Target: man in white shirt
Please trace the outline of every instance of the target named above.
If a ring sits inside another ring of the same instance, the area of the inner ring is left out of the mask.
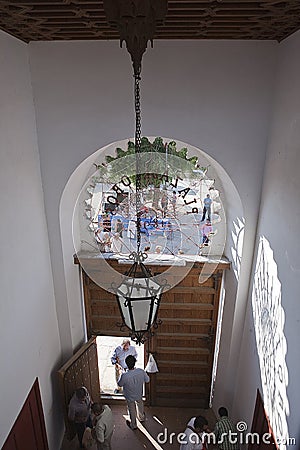
[[[184,433],[184,437],[181,442],[180,450],[206,450],[205,440],[203,435],[204,431],[208,431],[208,423],[205,417],[201,416],[198,416],[191,418],[187,425],[186,429]]]
[[[137,429],[137,417],[140,422],[143,422],[145,418],[143,400],[142,401],[143,390],[143,386],[145,382],[147,383],[151,380],[144,370],[139,368],[135,368],[136,358],[131,355],[126,357],[125,361],[128,368],[127,372],[123,373],[118,382],[118,386],[123,387],[125,399],[126,399],[131,422],[126,421],[127,425],[133,430]]]
[[[112,412],[108,405],[103,405],[99,403],[94,403],[92,406],[92,411],[95,415],[93,432],[92,431],[93,436],[96,440],[97,444],[97,450],[111,450],[111,440],[114,428]]]

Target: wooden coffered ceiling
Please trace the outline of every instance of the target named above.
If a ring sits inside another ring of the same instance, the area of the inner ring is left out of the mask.
[[[296,31],[300,28],[300,0],[283,1],[276,0],[168,0],[168,11],[164,24],[158,27],[154,39],[239,39],[274,40],[281,41]],[[71,40],[105,40],[118,39],[117,31],[110,28],[104,13],[103,1],[97,0],[32,0],[26,1],[10,0],[0,0],[0,29],[16,37],[25,42],[36,41]]]

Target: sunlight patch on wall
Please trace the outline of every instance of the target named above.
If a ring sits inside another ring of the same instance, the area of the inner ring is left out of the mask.
[[[232,260],[232,265],[237,281],[239,280],[243,245],[244,236],[245,220],[244,218],[237,218],[233,223],[233,231],[231,232],[231,236],[233,244],[231,248]]]
[[[252,295],[252,302],[256,339],[261,375],[264,405],[267,414],[276,439],[280,442],[288,438],[288,432],[287,417],[289,414],[289,402],[287,397],[288,371],[286,362],[287,344],[284,332],[285,313],[281,301],[281,284],[278,278],[277,267],[272,250],[269,243],[265,237],[260,237]],[[279,444],[280,450],[284,450],[287,448],[285,444]]]

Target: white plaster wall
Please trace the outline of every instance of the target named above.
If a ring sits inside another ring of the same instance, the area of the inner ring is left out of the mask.
[[[148,49],[143,61],[142,99],[143,133],[150,136],[157,135],[169,136],[203,149],[222,165],[252,208],[257,208],[258,182],[262,173],[272,84],[276,43],[270,42],[157,41],[154,49]],[[30,56],[37,116],[43,178],[48,184],[54,169],[58,178],[58,191],[81,161],[99,148],[117,140],[125,139],[134,133],[131,65],[125,49],[120,49],[117,42],[47,42],[30,44]],[[54,164],[59,159],[59,168]]]
[[[300,335],[300,305],[299,301],[300,247],[299,233],[300,213],[300,179],[299,175],[300,159],[300,33],[298,32],[280,44],[279,51],[279,58],[272,125],[269,138],[268,150],[264,175],[264,181],[257,238],[264,236],[268,240],[273,251],[282,291],[282,304],[285,315],[284,335],[287,341],[287,349],[286,362],[288,369],[288,375],[287,396],[289,404],[290,412],[287,416],[289,435],[297,439],[297,446],[291,446],[287,448],[298,448],[300,435],[299,423],[300,409],[299,375],[300,369],[299,347]],[[241,411],[247,385],[243,380],[249,381],[249,367],[247,363],[249,353],[253,355],[255,344],[253,337],[252,319],[250,316],[245,328],[242,357],[240,362],[239,381],[236,397],[237,408]],[[249,386],[260,383],[255,369],[254,376]],[[278,364],[275,368],[275,376],[278,380],[277,369]],[[256,360],[255,367],[259,364]]]
[[[39,380],[48,435],[53,438],[61,427],[57,404],[59,400],[55,389],[56,381],[55,367],[60,358],[60,345],[56,315],[50,259],[42,189],[34,110],[28,59],[28,49],[26,45],[0,32],[0,190],[0,207],[1,211],[0,232],[0,283],[1,287],[0,310],[0,338],[1,372],[0,395],[1,399],[0,420],[0,446],[2,446],[37,376]],[[50,439],[50,448],[57,450],[58,442]]]

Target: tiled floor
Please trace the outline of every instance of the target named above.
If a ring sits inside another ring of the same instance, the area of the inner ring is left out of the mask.
[[[177,440],[177,435],[185,430],[185,427],[190,418],[196,415],[203,415],[207,418],[210,428],[213,428],[215,423],[215,417],[212,410],[205,410],[184,408],[148,407],[145,408],[146,416],[146,420],[143,424],[139,424],[138,431],[133,431],[128,428],[125,422],[127,415],[126,405],[124,401],[120,401],[120,405],[110,405],[114,415],[115,429],[112,440],[112,450],[148,450],[152,449],[161,450],[179,449],[180,445]],[[77,437],[71,442],[65,442],[60,450],[78,450],[79,448]],[[90,450],[97,450],[95,447]]]

